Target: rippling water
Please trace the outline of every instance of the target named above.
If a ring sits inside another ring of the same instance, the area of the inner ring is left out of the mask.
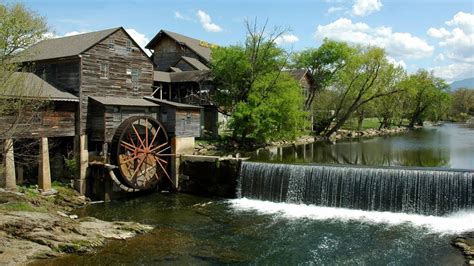
[[[154,194],[137,199],[92,205],[81,211],[80,215],[88,215],[111,221],[119,220],[134,221],[153,225],[157,228],[148,234],[124,241],[109,241],[103,249],[92,255],[74,255],[37,263],[49,265],[116,265],[185,264],[212,265],[229,264],[246,265],[251,264],[280,265],[297,264],[332,265],[463,265],[463,259],[458,251],[449,244],[453,235],[466,231],[474,231],[474,210],[449,214],[441,217],[399,213],[365,211],[294,204],[269,202],[245,199],[226,200],[205,198],[181,194]],[[403,135],[343,142],[334,145],[321,143],[261,150],[253,155],[253,159],[258,161],[338,163],[374,165],[421,166],[474,169],[474,130],[448,124],[442,127],[435,127],[411,132]]]

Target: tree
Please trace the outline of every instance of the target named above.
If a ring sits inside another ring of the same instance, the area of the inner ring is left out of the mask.
[[[289,55],[275,45],[275,39],[285,32],[277,29],[271,32],[267,32],[266,25],[259,29],[256,24],[247,24],[247,37],[244,45],[237,45],[216,48],[212,50],[211,70],[213,79],[216,85],[216,89],[213,98],[220,108],[220,112],[231,115],[229,126],[233,133],[233,137],[245,140],[250,137],[258,141],[263,141],[271,139],[293,138],[302,132],[301,128],[304,124],[304,116],[301,89],[296,81],[282,71],[287,64]]]
[[[20,123],[26,123],[34,117],[36,110],[47,103],[21,97],[23,90],[27,89],[28,85],[23,75],[16,73],[22,66],[16,64],[14,58],[22,56],[28,57],[28,54],[22,51],[42,39],[48,30],[45,20],[40,16],[27,8],[22,4],[10,4],[0,3],[0,116],[3,125],[7,124],[7,126],[0,128],[0,139],[10,139],[17,133],[16,126]],[[28,148],[35,144],[33,141],[22,146],[23,150],[32,150]],[[20,153],[16,153],[15,156],[22,156],[22,160],[26,157]],[[39,95],[41,88],[36,88]],[[12,91],[14,91],[16,96],[12,96]],[[9,145],[13,145],[13,142],[9,141]],[[3,147],[8,149],[10,147]]]
[[[363,47],[356,47],[351,50],[351,54],[347,59],[346,65],[336,73],[337,76],[334,83],[328,89],[333,91],[334,97],[332,104],[331,115],[324,120],[319,122],[319,125],[316,129],[316,133],[323,133],[327,136],[331,135],[341,128],[342,125],[360,108],[366,104],[378,98],[390,96],[399,92],[395,82],[402,73],[401,69],[394,66],[387,61],[384,50],[379,48]]]
[[[450,109],[450,114],[451,118],[457,121],[464,121],[470,118],[468,116],[474,116],[474,90],[472,89],[461,88],[452,93],[452,103]]]
[[[408,127],[413,127],[416,125],[422,126],[424,121],[428,118],[435,120],[441,119],[442,115],[446,114],[450,99],[449,95],[447,92],[449,87],[444,80],[437,78],[431,73],[425,70],[420,70],[416,73],[411,75],[400,83],[400,87],[406,91],[407,95],[405,107],[409,121]]]
[[[307,97],[304,104],[307,111],[310,109],[317,93],[320,92],[332,82],[336,74],[340,70],[347,64],[347,60],[354,50],[345,42],[338,42],[326,39],[324,39],[323,44],[318,48],[310,48],[294,55],[293,61],[295,62],[294,67],[299,68],[308,69],[312,77],[313,81],[309,89]]]

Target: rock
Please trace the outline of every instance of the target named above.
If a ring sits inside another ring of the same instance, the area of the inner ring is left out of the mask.
[[[69,215],[69,218],[74,219],[78,219],[79,218],[78,215]]]
[[[59,211],[57,211],[57,214],[63,217],[70,217],[68,215],[63,212]]]

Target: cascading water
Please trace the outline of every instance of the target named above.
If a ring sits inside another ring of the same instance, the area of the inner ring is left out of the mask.
[[[429,215],[441,215],[462,210],[469,210],[474,208],[474,171],[409,168],[378,168],[347,166],[271,164],[265,163],[244,162],[241,167],[239,197],[277,202],[312,204],[320,206],[348,208],[366,210],[415,213]]]

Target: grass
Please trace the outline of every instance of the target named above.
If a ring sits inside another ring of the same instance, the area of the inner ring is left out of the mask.
[[[39,211],[38,208],[36,208],[30,205],[29,203],[25,202],[7,202],[9,203],[2,204],[0,205],[0,209],[2,209],[8,211],[24,211],[35,212]]]
[[[374,129],[378,129],[380,125],[380,123],[378,119],[376,118],[365,118],[363,121],[361,130]],[[347,121],[342,128],[344,129],[351,130],[358,130],[357,125],[358,127],[358,124],[357,119],[351,119]]]

